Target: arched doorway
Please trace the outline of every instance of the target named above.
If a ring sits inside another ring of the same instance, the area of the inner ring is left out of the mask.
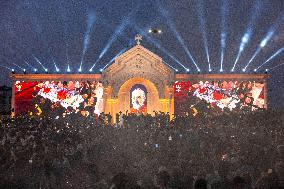
[[[142,102],[141,104],[141,108],[144,104],[144,109],[145,113],[153,114],[153,111],[160,111],[162,110],[162,106],[160,102],[159,97],[158,91],[154,84],[150,81],[143,78],[134,78],[127,80],[120,88],[118,94],[118,99],[115,106],[115,110],[124,112],[128,111],[129,112],[134,111],[130,109],[133,108],[133,104],[131,107],[132,102],[136,104],[135,100],[137,100],[137,97],[140,98],[145,98],[141,100],[141,102],[144,100],[143,104]],[[133,95],[136,96],[132,99]],[[143,92],[144,94],[146,96],[143,96]]]

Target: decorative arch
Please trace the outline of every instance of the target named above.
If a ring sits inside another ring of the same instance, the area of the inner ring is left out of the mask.
[[[158,91],[154,84],[150,81],[146,79],[142,78],[133,78],[128,80],[123,84],[122,84],[118,92],[118,97],[115,109],[119,110],[123,112],[127,111],[130,112],[130,108],[129,103],[131,99],[130,98],[130,92],[133,86],[139,84],[145,86],[145,87],[147,91],[147,113],[152,114],[154,110],[155,111],[161,111],[162,109],[161,103],[160,103]]]

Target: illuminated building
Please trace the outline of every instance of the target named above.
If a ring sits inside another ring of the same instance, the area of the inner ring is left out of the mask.
[[[100,108],[102,112],[110,113],[114,119],[118,112],[134,112],[154,114],[155,111],[169,112],[170,115],[182,111],[178,107],[185,104],[182,100],[187,99],[197,98],[198,102],[203,99],[220,110],[228,109],[232,110],[237,107],[241,108],[245,107],[245,103],[253,105],[252,110],[256,108],[267,108],[267,74],[227,74],[223,73],[217,74],[204,74],[176,73],[175,70],[164,64],[162,58],[143,47],[140,43],[140,38],[135,46],[115,58],[114,62],[100,73],[95,74],[91,73],[69,74],[10,74],[14,83],[12,101],[12,107],[14,107],[17,114],[21,107],[31,101],[29,97],[25,100],[24,92],[33,89],[42,81],[41,88],[35,90],[43,97],[48,98],[63,106],[69,107],[68,103],[72,104],[70,106],[76,109],[79,103],[85,103],[84,107],[89,106],[87,101],[84,97],[75,96],[63,102],[52,96],[49,91],[55,87],[57,96],[60,89],[59,85],[65,85],[66,90],[71,90],[77,92],[82,89],[77,86],[82,84],[91,86],[93,82],[97,83],[101,80],[103,88],[101,94]],[[98,98],[93,93],[97,92],[90,92],[90,97]],[[188,104],[188,109],[197,105],[195,104]],[[187,98],[180,99],[182,92]],[[75,98],[80,101],[77,105],[74,100]],[[195,114],[198,110],[197,106],[194,110]],[[144,108],[139,112],[138,107]],[[240,107],[237,106],[238,103],[242,103]],[[98,90],[93,86],[93,91]],[[26,94],[31,96],[30,91]],[[138,111],[132,109],[136,107]],[[134,89],[135,86],[139,87]],[[27,106],[32,107],[32,105]]]

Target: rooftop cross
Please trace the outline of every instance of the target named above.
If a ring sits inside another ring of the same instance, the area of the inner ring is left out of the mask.
[[[137,43],[137,45],[140,45],[140,41],[142,41],[142,36],[139,34],[138,33],[135,37],[135,39]]]

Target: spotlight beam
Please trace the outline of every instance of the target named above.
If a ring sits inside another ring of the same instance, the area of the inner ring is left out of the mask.
[[[95,62],[90,69],[91,71],[94,68],[99,61],[106,53],[114,42],[118,39],[118,37],[122,35],[124,30],[126,29],[126,26],[128,26],[130,22],[130,19],[133,13],[137,11],[138,5],[137,5],[135,9],[134,9],[123,19],[122,20],[120,24],[116,29],[114,34],[111,36],[103,50],[101,52],[98,59]]]
[[[128,18],[126,19],[124,19],[120,25],[116,28],[115,32],[111,37],[107,43],[107,44],[101,52],[98,59],[95,62],[92,66],[91,68],[92,70],[99,61],[105,54],[113,43],[117,40],[118,36],[121,35],[121,34],[125,29],[128,24]]]
[[[46,67],[43,66],[43,65],[38,58],[33,55],[32,55],[38,64],[40,64],[44,70],[45,72],[46,68]]]
[[[142,30],[136,25],[134,25],[135,29],[140,33],[147,38],[147,40],[157,47],[159,49],[169,56],[171,58],[182,67],[186,70],[189,69],[183,65],[178,59],[167,50],[163,47],[162,47],[160,43],[159,43]]]
[[[284,50],[284,47],[283,47],[280,49],[267,59],[266,61],[256,68],[257,71],[259,69],[266,64],[275,57],[279,54]]]
[[[223,69],[224,53],[226,45],[227,29],[227,22],[226,18],[228,17],[229,12],[229,8],[228,1],[224,0],[222,0],[221,13],[221,37],[220,35],[221,41],[221,51],[220,66],[220,70],[222,73]]]
[[[109,66],[113,61],[116,61],[114,60],[128,49],[126,48],[123,49],[110,60],[102,69],[102,70],[106,70],[104,69]]]
[[[51,57],[53,58],[52,54],[51,49],[47,41],[48,41],[46,37],[43,35],[42,30],[42,26],[40,22],[37,17],[34,17],[33,23],[36,27],[35,32],[33,33],[36,37],[43,45],[44,49],[46,49],[46,50]],[[33,68],[34,71],[36,68],[32,66],[28,63],[25,60],[25,62],[29,67]],[[44,70],[46,70],[46,66],[45,68],[42,64],[41,66],[43,66]],[[34,55],[32,55],[35,59],[36,59]],[[38,63],[38,60],[37,61]]]
[[[223,66],[224,54],[226,43],[226,35],[227,34],[223,33],[221,35],[221,53],[220,66],[220,70],[223,71]]]
[[[191,52],[189,50],[186,44],[185,43],[184,39],[182,38],[179,32],[178,32],[174,23],[169,15],[169,13],[163,8],[161,4],[157,1],[158,8],[161,14],[166,18],[167,22],[167,23],[169,26],[171,30],[174,34],[174,35],[177,39],[185,51],[187,55],[191,60],[195,66],[198,71],[199,69],[199,67],[198,67],[196,62],[193,57]]]
[[[67,66],[69,69],[70,64],[69,66],[69,55],[68,50],[69,46],[67,38],[67,22],[66,20],[64,27],[64,35],[65,49],[65,54]],[[65,15],[64,18],[66,19]]]
[[[282,63],[280,64],[268,69],[268,70],[272,70],[283,65],[284,65],[284,63]]]
[[[100,60],[100,58],[98,58],[95,62],[90,69],[90,70],[94,70],[93,69]]]
[[[248,66],[249,66],[256,56],[262,49],[263,48],[264,48],[272,37],[275,31],[274,29],[270,29],[266,36],[265,37],[261,42],[259,45],[259,46],[252,57],[244,68],[244,70],[246,70]]]
[[[21,67],[17,64],[13,63],[12,64],[16,66],[22,70],[23,70],[25,69]]]
[[[59,68],[58,68],[54,59],[52,59],[53,61],[53,63],[57,72],[59,71]]]
[[[163,64],[164,63],[168,66],[175,70],[176,72],[178,69],[172,66],[168,63],[163,60]]]
[[[249,22],[248,27],[251,28],[253,27],[255,22],[262,12],[263,3],[262,0],[257,0],[256,3],[255,3],[253,8],[251,17]]]
[[[241,54],[249,41],[251,37],[253,30],[252,32],[252,28],[249,28],[246,32],[242,38],[239,49],[238,53],[233,66],[232,70],[234,70],[241,55]]]
[[[11,71],[13,70],[13,69],[6,66],[0,65],[0,67],[1,67],[5,68]]]
[[[108,21],[100,17],[100,18],[97,19],[101,22],[100,23],[104,24],[104,26],[111,30],[113,30],[113,27],[109,25]],[[127,33],[121,33],[121,37],[125,38],[123,39],[125,40],[129,40],[129,37],[125,34]]]
[[[81,59],[79,70],[83,69],[82,68],[83,60],[89,44],[90,39],[90,35],[95,22],[95,14],[94,12],[90,12],[88,15],[87,22],[87,28],[84,38],[83,46],[83,50],[82,54]]]
[[[250,40],[251,37],[253,33],[253,27],[257,18],[259,17],[261,12],[262,6],[262,2],[259,0],[258,0],[254,6],[252,12],[252,16],[251,14],[250,20],[248,24],[247,29],[241,40],[238,53],[233,66],[232,69],[233,72],[241,55],[247,44]]]
[[[263,48],[264,48],[271,39],[275,32],[280,26],[283,21],[284,17],[284,13],[281,13],[278,17],[273,25],[271,26],[264,39],[262,39],[261,43],[259,45],[258,50],[257,48],[256,52],[261,52],[259,51]],[[248,67],[255,57],[257,55],[253,55],[253,56],[245,67],[244,70]],[[256,54],[258,53],[254,53]]]
[[[111,45],[115,42],[119,35],[121,35],[121,34],[125,29],[128,24],[128,20],[127,22],[128,19],[124,19],[126,20],[123,20],[121,24],[119,25],[115,31],[115,32],[111,37],[107,43],[107,44],[102,51],[99,56],[99,58],[102,58],[106,52],[107,52]]]
[[[197,6],[198,12],[198,16],[200,23],[200,25],[199,26],[202,33],[204,48],[205,46],[205,51],[207,59],[208,65],[208,69],[211,70],[210,58],[209,56],[208,43],[206,29],[206,25],[203,12],[204,10],[203,1],[198,1]]]
[[[27,65],[33,70],[36,68],[31,65],[25,60],[24,59],[24,63]]]
[[[253,55],[246,66],[245,67],[244,69],[246,70],[249,64],[253,61],[256,56],[261,50],[261,48],[258,48]]]

